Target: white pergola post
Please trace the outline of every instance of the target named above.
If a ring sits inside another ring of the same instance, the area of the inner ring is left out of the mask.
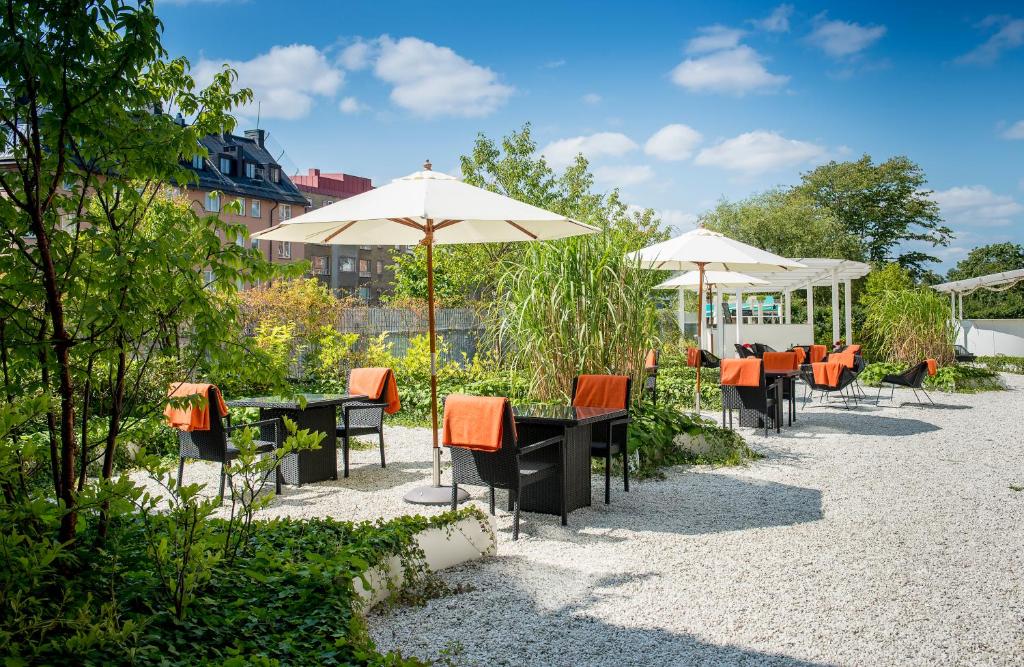
[[[955,292],[950,292],[951,306],[951,317],[954,321],[957,319],[956,294]]]
[[[763,324],[763,297],[759,294],[755,299],[755,305],[757,313],[757,324]]]
[[[812,330],[812,344],[813,342],[814,312],[814,288],[813,283],[807,285],[807,324],[811,326]]]
[[[845,326],[846,342],[848,345],[853,343],[852,314],[852,284],[850,279],[846,279],[844,282],[845,306]]]
[[[832,340],[829,346],[840,338],[839,299],[839,289],[837,276],[834,269],[831,273],[831,286],[832,308]]]
[[[788,324],[792,323],[791,319],[792,315],[791,304],[791,290],[786,290],[784,294],[784,316],[783,323]]]
[[[685,326],[686,322],[685,307],[685,288],[681,287],[678,290],[678,305],[677,320],[681,336],[681,337],[685,338]]]
[[[735,343],[742,345],[743,340],[742,339],[741,328],[743,308],[743,297],[741,288],[735,291],[736,305],[735,334]]]
[[[961,291],[958,295],[958,304],[959,318],[957,319],[964,320],[963,298],[963,294]]]
[[[714,294],[715,333],[717,334],[717,340],[719,352],[716,354],[720,357],[724,356],[724,325],[725,319],[723,315],[722,289],[716,286]]]

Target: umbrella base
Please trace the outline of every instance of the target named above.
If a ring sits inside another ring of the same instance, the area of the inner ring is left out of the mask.
[[[446,505],[451,503],[451,498],[452,490],[450,486],[424,486],[413,489],[404,496],[405,501],[412,504],[429,505]],[[460,488],[457,493],[457,502],[462,503],[469,499],[469,495],[464,489]]]

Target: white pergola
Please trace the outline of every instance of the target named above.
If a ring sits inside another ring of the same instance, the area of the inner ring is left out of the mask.
[[[933,286],[936,291],[950,294],[952,315],[954,320],[963,320],[963,296],[983,289],[995,292],[1005,291],[1024,281],[1024,268],[1015,270],[986,275],[973,278],[949,282]]]

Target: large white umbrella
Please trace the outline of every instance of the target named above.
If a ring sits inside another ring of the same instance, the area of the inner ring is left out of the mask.
[[[433,271],[433,246],[439,244],[505,242],[550,240],[598,232],[596,228],[543,209],[464,183],[449,175],[432,171],[428,160],[424,169],[375,189],[309,212],[253,235],[261,240],[344,245],[425,245],[427,258],[428,322],[431,363],[431,405],[433,460],[432,486],[416,489],[405,496],[411,503],[440,504],[450,501],[450,489],[440,485],[440,457],[438,430]]]
[[[679,271],[698,271],[698,324],[697,339],[701,341],[703,314],[703,290],[706,271],[755,271],[759,273],[805,268],[802,264],[735,240],[717,232],[700,227],[676,237],[647,247],[629,254],[628,258],[638,262],[640,268]],[[696,371],[696,409],[700,410],[700,391],[701,369],[698,364]]]

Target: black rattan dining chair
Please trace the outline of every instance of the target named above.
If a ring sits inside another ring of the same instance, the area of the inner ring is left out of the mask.
[[[240,450],[231,442],[230,433],[243,428],[256,427],[260,432],[259,438],[255,440],[256,453],[274,455],[277,448],[280,420],[276,418],[263,420],[231,426],[229,421],[226,426],[215,407],[218,403],[215,393],[219,391],[216,387],[211,386],[207,397],[210,414],[210,429],[206,431],[178,431],[179,449],[178,484],[182,482],[185,459],[192,459],[221,463],[218,501],[223,499],[226,478],[230,484],[230,463],[240,455]],[[274,467],[276,493],[281,494],[281,482],[280,465]]]
[[[513,539],[518,540],[520,521],[520,491],[527,486],[554,477],[558,479],[562,526],[567,525],[565,477],[562,473],[562,462],[561,447],[565,436],[560,435],[537,442],[525,444],[519,443],[516,434],[511,406],[506,402],[503,412],[502,445],[498,450],[492,452],[452,445],[446,445],[450,450],[452,462],[452,485],[451,508],[456,510],[458,502],[458,488],[459,484],[485,486],[489,487],[489,507],[491,515],[495,515],[495,489],[508,490],[513,508]]]
[[[657,380],[660,351],[653,349],[649,353],[648,358],[645,362],[645,376],[643,389],[645,394],[650,396],[652,403],[657,403],[658,394],[657,391]],[[653,364],[649,363],[653,360]]]
[[[737,421],[740,426],[757,428],[763,427],[767,437],[770,424],[777,432],[781,430],[781,407],[778,401],[779,391],[777,384],[781,379],[768,384],[766,380],[763,362],[760,368],[760,384],[756,387],[752,386],[720,385],[722,397],[722,422],[723,428],[733,429],[733,411],[738,409],[739,415]]]
[[[336,437],[342,441],[343,474],[345,478],[349,477],[350,467],[350,439],[359,435],[378,435],[381,467],[386,468],[385,448],[383,430],[384,410],[387,405],[388,383],[393,382],[394,375],[390,372],[387,376],[379,399],[370,399],[348,402],[342,407],[341,421],[336,428]]]
[[[604,422],[600,425],[603,432],[594,432],[592,436],[590,451],[591,458],[599,458],[604,460],[605,464],[604,476],[605,484],[604,503],[610,505],[611,460],[615,455],[622,455],[624,491],[629,493],[628,425],[630,421],[629,412],[629,399],[631,392],[631,379],[627,379],[625,386],[625,396],[624,403],[627,416],[620,419]],[[573,378],[571,397],[574,403],[576,397],[579,378]]]

